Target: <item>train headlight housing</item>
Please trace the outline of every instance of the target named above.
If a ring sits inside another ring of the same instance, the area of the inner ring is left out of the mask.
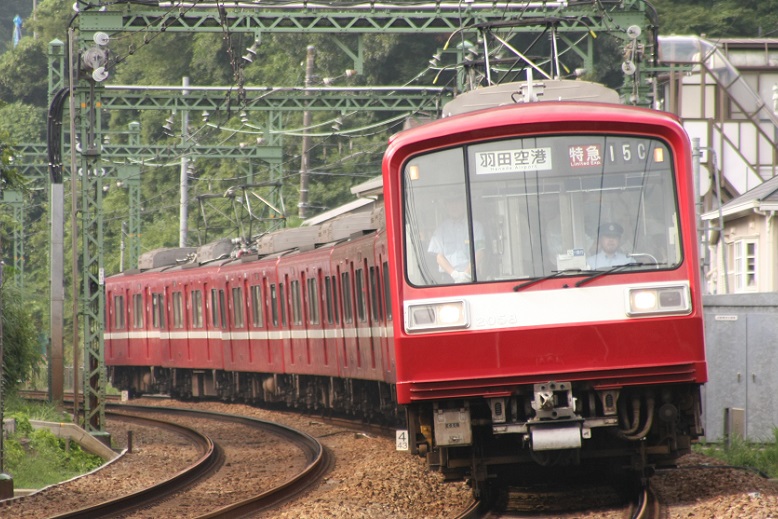
[[[662,315],[687,314],[691,312],[691,308],[689,290],[687,286],[670,286],[666,287],[633,288],[628,291],[628,315],[633,316]]]
[[[465,328],[469,326],[469,319],[466,302],[462,300],[450,301],[432,303],[416,304],[412,303],[408,305],[406,315],[406,331],[410,332],[423,331],[455,329]]]

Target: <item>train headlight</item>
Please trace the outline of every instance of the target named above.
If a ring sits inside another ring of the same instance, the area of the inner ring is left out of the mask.
[[[628,315],[633,316],[658,315],[687,314],[691,312],[690,300],[688,287],[684,286],[672,286],[668,287],[635,288],[629,290],[628,299]]]
[[[469,326],[469,320],[466,303],[463,300],[434,303],[416,304],[409,304],[406,313],[406,328],[407,332],[436,330],[457,329],[465,328]]]

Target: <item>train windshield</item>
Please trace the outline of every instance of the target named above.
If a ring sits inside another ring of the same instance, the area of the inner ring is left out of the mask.
[[[682,259],[672,157],[668,146],[658,139],[617,135],[554,135],[485,142],[414,156],[404,166],[405,248],[408,281],[417,286],[530,279],[554,275],[575,275],[618,267],[617,272],[676,267]]]

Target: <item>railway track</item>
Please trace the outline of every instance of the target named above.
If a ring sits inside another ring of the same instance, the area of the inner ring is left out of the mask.
[[[57,515],[50,519],[96,519],[114,516],[130,512],[144,506],[148,506],[176,492],[180,492],[194,484],[198,481],[211,475],[223,461],[223,454],[212,439],[188,427],[163,420],[128,414],[112,413],[105,413],[113,419],[137,425],[144,425],[167,430],[182,436],[195,445],[202,454],[195,462],[165,481],[131,494],[76,510]]]
[[[656,496],[648,486],[632,490],[632,494],[624,494],[623,491],[606,484],[584,484],[570,486],[556,487],[552,485],[543,485],[532,488],[505,488],[493,505],[476,516],[480,519],[574,519],[580,517],[597,517],[601,519],[658,519],[662,516],[662,508]]]
[[[217,420],[221,423],[237,424],[262,430],[296,446],[303,454],[305,458],[304,468],[292,477],[273,487],[246,498],[197,516],[198,519],[229,519],[242,517],[270,509],[295,497],[319,481],[329,468],[332,462],[328,453],[319,441],[305,433],[283,425],[252,418],[227,414],[167,407],[157,407],[135,406],[123,404],[108,406],[112,409],[132,410],[136,412],[171,414],[176,416]]]
[[[48,516],[52,519],[126,517],[136,513],[157,517],[178,517],[168,512],[155,511],[157,507],[168,508],[176,506],[176,502],[187,503],[191,500],[189,493],[194,493],[199,485],[210,479],[219,480],[221,466],[238,464],[235,459],[228,461],[218,438],[213,438],[179,422],[210,421],[223,428],[242,428],[259,431],[263,436],[275,438],[275,444],[287,444],[287,450],[299,451],[303,459],[295,464],[302,467],[289,477],[290,469],[284,465],[282,474],[288,475],[270,479],[272,485],[258,484],[249,495],[234,499],[228,490],[219,506],[203,507],[188,517],[207,518],[237,518],[269,510],[293,498],[320,480],[331,466],[330,456],[319,441],[305,433],[283,425],[247,417],[189,409],[109,404],[106,414],[112,420],[170,431],[195,446],[199,454],[196,460],[166,480],[123,496],[102,501],[79,509]],[[245,441],[257,442],[250,432],[244,432]],[[7,508],[3,513],[15,514],[14,508]],[[234,451],[236,440],[232,439],[233,445],[225,447]],[[200,422],[196,429],[204,428]],[[226,481],[233,476],[223,476]]]

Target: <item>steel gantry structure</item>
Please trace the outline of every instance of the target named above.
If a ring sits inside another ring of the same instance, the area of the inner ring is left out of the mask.
[[[395,87],[365,89],[248,87],[240,83],[235,87],[142,87],[105,84],[112,67],[132,54],[131,49],[119,49],[120,43],[112,43],[113,36],[124,33],[158,34],[162,32],[250,34],[258,43],[264,33],[331,34],[340,49],[353,61],[355,71],[364,69],[364,38],[374,34],[448,34],[448,43],[434,57],[438,70],[456,72],[456,92],[498,82],[529,66],[550,78],[564,75],[559,57],[571,51],[590,72],[594,66],[594,40],[598,34],[609,33],[621,41],[625,57],[623,99],[630,104],[651,104],[650,71],[656,60],[656,14],[644,0],[577,0],[510,2],[489,1],[408,3],[404,2],[357,2],[332,4],[308,2],[161,2],[155,7],[124,2],[105,2],[104,10],[90,9],[77,14],[78,36],[71,30],[68,53],[78,69],[71,67],[69,80],[65,80],[65,66],[51,59],[50,92],[69,87],[71,128],[71,153],[71,180],[80,182],[80,221],[82,242],[80,311],[85,355],[85,425],[92,431],[101,431],[104,423],[103,307],[102,196],[104,160],[110,155],[102,144],[104,110],[158,110],[203,111],[239,109],[267,112],[269,133],[264,145],[268,152],[280,150],[280,113],[288,111],[312,111],[373,110],[412,113],[423,110],[436,112],[451,91],[437,87]],[[535,42],[548,34],[552,51],[540,64],[533,63],[516,39],[523,34],[535,35]],[[156,151],[139,144],[125,148],[128,157]],[[271,162],[271,175],[280,174],[280,158],[265,156]],[[119,175],[134,176],[123,169]]]

